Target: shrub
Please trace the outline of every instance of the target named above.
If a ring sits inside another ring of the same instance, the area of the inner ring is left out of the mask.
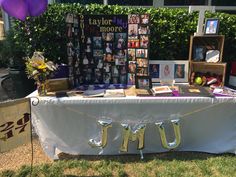
[[[150,14],[151,20],[151,28],[150,59],[168,60],[179,59],[188,59],[189,41],[190,35],[192,35],[196,30],[198,15],[196,12],[189,14],[186,9],[151,8],[140,8],[105,5],[92,4],[84,6],[79,4],[51,4],[45,13],[39,17],[35,18],[28,18],[26,22],[16,21],[12,30],[13,34],[13,39],[16,45],[20,46],[24,55],[31,55],[36,50],[44,51],[46,57],[56,62],[67,62],[66,51],[66,32],[65,15],[69,12],[79,14],[126,14],[137,13],[141,14],[146,13]],[[220,18],[220,28],[219,33],[225,35],[224,61],[229,61],[235,59],[236,51],[236,16],[222,13],[207,13],[206,17],[216,17]]]

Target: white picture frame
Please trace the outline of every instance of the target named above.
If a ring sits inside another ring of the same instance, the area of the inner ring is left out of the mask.
[[[188,60],[149,60],[149,73],[152,79],[152,82],[157,83],[163,81],[173,81],[176,83],[187,83],[188,81],[189,62]]]

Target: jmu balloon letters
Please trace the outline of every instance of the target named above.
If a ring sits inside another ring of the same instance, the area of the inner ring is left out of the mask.
[[[119,151],[124,152],[128,152],[128,147],[129,141],[133,142],[134,141],[138,141],[138,143],[137,150],[141,150],[144,149],[145,141],[145,131],[148,126],[147,125],[149,124],[143,123],[138,124],[132,128],[131,125],[125,123],[121,123],[120,126],[121,126],[122,134],[122,139]],[[157,130],[157,134],[159,131],[161,142],[163,147],[167,149],[174,149],[178,147],[180,145],[181,141],[180,124],[180,120],[178,119],[174,119],[170,121],[174,130],[175,138],[173,142],[168,142],[166,136],[165,124],[161,121],[155,123],[156,128]],[[109,136],[108,132],[111,127],[112,129],[112,120],[98,120],[98,125],[101,126],[101,136],[100,141],[95,141],[94,139],[90,139],[88,143],[92,147],[96,147],[105,148],[108,142],[107,141],[108,136]]]

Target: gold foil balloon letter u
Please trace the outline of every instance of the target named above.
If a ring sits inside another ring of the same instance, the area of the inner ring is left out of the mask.
[[[178,147],[181,141],[180,126],[179,119],[174,119],[176,120],[171,120],[172,125],[173,125],[175,137],[175,140],[174,141],[169,143],[167,142],[165,128],[163,122],[160,122],[154,124],[157,126],[157,127],[159,131],[161,139],[162,145],[162,146],[167,149],[173,149]]]

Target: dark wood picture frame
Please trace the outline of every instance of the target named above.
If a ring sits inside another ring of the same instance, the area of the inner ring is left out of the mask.
[[[206,18],[205,23],[204,30],[204,34],[207,35],[217,35],[219,30],[219,22],[220,24],[219,18]]]

